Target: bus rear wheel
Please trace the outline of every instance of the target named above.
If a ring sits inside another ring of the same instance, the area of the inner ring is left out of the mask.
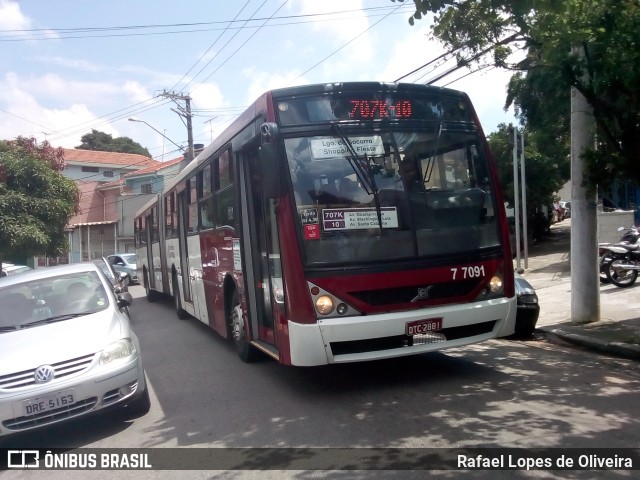
[[[242,310],[237,292],[234,290],[228,313],[227,321],[230,327],[231,334],[236,350],[242,361],[247,362],[251,362],[255,360],[256,356],[256,351],[247,339],[243,317]]]
[[[145,290],[146,297],[148,302],[154,302],[157,298],[156,292],[150,288],[149,280],[148,275],[148,273],[145,269],[144,274],[144,278],[143,278]]]
[[[190,316],[188,312],[182,308],[179,288],[177,279],[178,278],[174,277],[172,282],[173,286],[173,295],[176,314],[179,319],[186,319]]]

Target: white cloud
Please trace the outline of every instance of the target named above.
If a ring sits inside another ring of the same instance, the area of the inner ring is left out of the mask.
[[[8,0],[0,0],[0,30],[25,30],[31,28],[31,22],[29,18],[22,14],[19,3]]]
[[[124,83],[122,90],[130,99],[132,101],[136,103],[145,101],[153,97],[143,85],[136,81],[129,80]]]
[[[331,55],[335,53],[346,54],[349,59],[346,63],[350,64],[352,68],[371,60],[375,53],[376,37],[368,30],[371,25],[365,11],[361,10],[363,6],[362,0],[356,0],[346,3],[342,0],[324,0],[320,2],[316,0],[298,0],[293,5],[299,8],[301,15],[314,14],[325,14],[333,12],[345,12],[328,16],[324,15],[310,22],[307,27],[311,32],[323,38],[323,42],[320,46],[323,52],[327,52]],[[345,68],[337,64],[332,69]],[[323,59],[318,57],[318,61]]]
[[[486,72],[480,72],[474,73],[464,78],[449,85],[448,87],[464,91],[468,94],[473,104],[484,130],[486,135],[496,130],[497,125],[501,123],[515,123],[512,108],[507,112],[503,111],[507,93],[507,85],[513,72],[493,69]],[[462,70],[456,73],[460,76],[469,70]],[[455,73],[451,79],[456,78]]]
[[[247,94],[246,101],[247,105],[255,101],[260,95],[269,90],[297,85],[302,85],[310,83],[304,77],[300,77],[299,71],[293,70],[286,72],[279,72],[275,73],[265,72],[260,72],[254,69],[245,69],[242,73],[250,82],[247,89]]]
[[[195,88],[190,94],[193,100],[194,107],[198,109],[216,109],[228,107],[229,105],[218,85],[213,83],[199,84],[196,90]]]
[[[55,56],[50,57],[46,56],[47,57],[38,57],[37,60],[43,63],[81,71],[92,72],[100,72],[106,70],[106,67],[98,65],[87,60],[77,59],[73,59]]]
[[[42,38],[58,38],[59,36],[56,32],[49,30],[43,30],[39,32],[19,31],[20,30],[29,30],[33,29],[32,22],[27,16],[22,13],[19,3],[9,0],[0,0],[0,31],[18,30],[9,35],[13,38],[29,39]]]
[[[389,57],[389,61],[383,70],[378,75],[379,81],[393,81],[403,76],[416,69],[442,54],[445,51],[441,44],[430,38],[430,27],[426,23],[422,25],[407,28],[405,37],[397,41]],[[419,77],[430,70],[426,69],[417,74]],[[410,79],[415,79],[416,75],[412,75]]]
[[[311,16],[311,21],[308,25],[308,28],[313,31],[322,33],[328,41],[339,44],[351,40],[356,34],[366,30],[369,26],[369,22],[365,12],[362,11],[363,5],[362,0],[353,0],[347,3],[342,0],[325,0],[321,1],[315,0],[297,0],[291,3],[294,7],[298,7],[301,15],[314,15],[351,10],[361,10],[360,12],[355,11],[342,14],[337,14],[329,16],[324,15],[315,19]]]

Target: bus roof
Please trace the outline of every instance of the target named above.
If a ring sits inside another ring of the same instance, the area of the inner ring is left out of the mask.
[[[268,99],[295,96],[300,96],[313,94],[363,90],[398,92],[432,93],[463,98],[468,98],[464,92],[448,88],[422,84],[374,82],[339,82],[333,83],[303,85],[270,90],[264,93],[259,97],[226,128],[214,141],[199,153],[197,157],[181,170],[179,174],[166,184],[159,195],[173,188],[186,178],[209,158],[209,156],[231,141],[234,135],[249,124],[261,113],[266,113],[270,107]],[[143,205],[136,213],[136,218],[149,209],[158,201],[158,196]]]

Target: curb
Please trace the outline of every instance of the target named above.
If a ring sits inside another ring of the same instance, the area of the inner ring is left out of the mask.
[[[586,347],[605,353],[624,358],[640,361],[640,345],[635,345],[618,342],[606,342],[582,335],[565,331],[561,329],[555,329],[549,330],[541,329],[545,332],[567,342]]]

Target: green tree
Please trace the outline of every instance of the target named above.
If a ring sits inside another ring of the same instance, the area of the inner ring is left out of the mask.
[[[81,136],[81,144],[75,148],[98,151],[116,152],[125,153],[140,154],[152,158],[148,150],[128,137],[119,137],[113,138],[112,135],[93,129],[91,133]]]
[[[539,207],[552,204],[555,200],[554,195],[568,179],[570,174],[568,147],[564,144],[549,144],[545,132],[540,132],[525,130],[524,135],[526,175],[526,185],[527,215],[532,225]],[[514,204],[513,159],[512,134],[509,130],[509,126],[503,123],[498,126],[498,130],[488,135],[488,142],[498,169],[499,180],[506,200],[513,208]],[[534,233],[532,228],[529,233]]]
[[[542,114],[558,113],[557,107],[562,104],[568,109],[568,97],[571,86],[581,92],[592,107],[598,132],[598,148],[589,153],[592,184],[601,183],[618,175],[640,182],[640,164],[636,159],[640,143],[640,63],[640,4],[635,0],[476,0],[414,0],[416,11],[409,20],[411,24],[430,13],[436,14],[432,32],[454,52],[461,66],[475,62],[488,62],[496,66],[520,72],[511,83],[507,106],[512,102],[520,106],[519,115],[524,123],[534,118],[541,119]],[[519,49],[526,53],[516,62],[510,63],[511,54]],[[550,130],[558,126],[558,117],[551,116],[552,122],[544,128]],[[583,48],[584,56],[575,54],[575,47]],[[491,59],[486,61],[485,52],[492,52]],[[568,111],[563,122],[568,126]]]
[[[68,251],[67,236],[64,230],[71,216],[78,212],[79,191],[75,183],[61,174],[64,164],[64,149],[55,149],[46,141],[39,145],[34,138],[19,137],[11,141],[0,141],[0,260],[5,259],[23,258],[38,255],[58,256]]]

